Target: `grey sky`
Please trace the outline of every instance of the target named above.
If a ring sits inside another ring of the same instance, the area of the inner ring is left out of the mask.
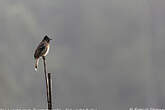
[[[34,71],[34,61],[33,56],[34,50],[45,34],[56,40],[51,43],[50,53],[48,54],[47,59],[48,72],[54,73],[53,76],[53,106],[65,108],[66,107],[76,108],[84,105],[88,107],[95,107],[99,110],[128,110],[129,107],[164,107],[165,99],[165,88],[164,73],[165,61],[163,60],[165,55],[165,31],[165,25],[164,21],[165,15],[164,0],[76,0],[0,0],[0,85],[0,107],[28,107],[32,108],[35,107],[42,108],[46,107],[45,86],[42,61],[40,60],[38,73]]]

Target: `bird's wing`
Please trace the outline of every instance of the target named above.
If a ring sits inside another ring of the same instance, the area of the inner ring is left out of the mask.
[[[39,57],[44,55],[45,54],[47,50],[46,45],[46,43],[42,42],[41,42],[37,48],[34,55],[35,58],[39,58]]]

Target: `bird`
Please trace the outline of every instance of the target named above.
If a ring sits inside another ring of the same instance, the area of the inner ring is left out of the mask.
[[[35,71],[37,71],[39,59],[40,57],[44,57],[44,59],[47,54],[48,54],[50,46],[50,40],[53,40],[46,35],[44,37],[37,47],[34,54],[35,64]]]

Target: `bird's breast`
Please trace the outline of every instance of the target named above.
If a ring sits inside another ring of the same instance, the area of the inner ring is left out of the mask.
[[[49,45],[48,43],[47,48],[47,49],[44,55],[42,56],[46,56],[48,54],[50,46]]]

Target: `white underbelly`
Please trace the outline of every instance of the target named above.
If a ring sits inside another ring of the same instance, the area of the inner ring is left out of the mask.
[[[50,48],[49,44],[46,52],[44,55],[45,56],[48,54],[49,50],[49,46]]]

